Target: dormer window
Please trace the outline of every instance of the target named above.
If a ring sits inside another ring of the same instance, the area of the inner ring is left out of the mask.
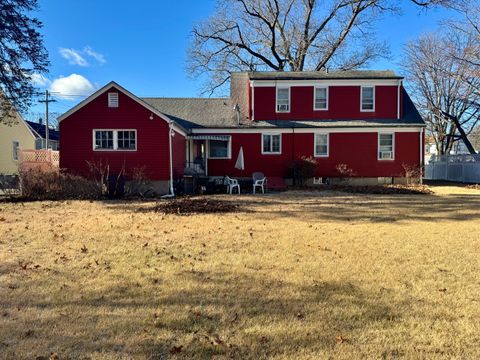
[[[372,86],[362,86],[361,89],[361,111],[367,112],[371,112],[375,111],[375,88]]]
[[[108,94],[108,106],[111,108],[117,108],[119,105],[119,100],[118,93],[116,92],[111,92],[109,93]]]
[[[328,110],[328,87],[317,87],[315,88],[314,97],[314,110]]]
[[[279,112],[290,112],[290,88],[277,88],[276,91],[276,111]]]

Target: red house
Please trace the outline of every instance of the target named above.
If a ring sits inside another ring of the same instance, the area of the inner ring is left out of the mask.
[[[346,175],[338,170],[341,163],[359,183],[405,182],[405,167],[420,168],[423,163],[423,141],[425,124],[402,85],[403,78],[390,71],[345,71],[341,72],[245,72],[232,74],[230,98],[139,98],[114,82],[108,84],[60,117],[61,168],[88,176],[88,163],[99,162],[109,165],[111,174],[125,169],[127,175],[142,167],[161,192],[168,192],[170,181],[183,177],[186,172],[212,177],[234,176],[249,176],[258,170],[278,184],[289,178],[289,170],[293,162],[303,157],[314,157],[317,161],[316,177],[333,181]],[[244,153],[244,170],[235,169],[235,165],[241,146]]]

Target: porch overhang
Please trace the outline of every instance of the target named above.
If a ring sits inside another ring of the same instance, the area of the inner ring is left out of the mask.
[[[231,138],[231,136],[227,135],[191,135],[193,136],[188,136],[188,139],[195,140],[210,140],[225,141],[229,141]]]

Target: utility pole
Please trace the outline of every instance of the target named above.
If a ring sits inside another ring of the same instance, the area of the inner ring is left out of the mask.
[[[48,90],[45,90],[45,99],[43,100],[39,100],[40,103],[45,103],[46,107],[45,114],[45,118],[46,122],[45,127],[45,147],[46,151],[48,149],[49,135],[49,103],[52,102],[56,102],[56,100],[54,99],[49,98],[50,94]]]

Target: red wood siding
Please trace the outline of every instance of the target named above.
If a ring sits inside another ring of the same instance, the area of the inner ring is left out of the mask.
[[[174,178],[179,178],[183,177],[185,167],[186,163],[186,140],[184,136],[175,132],[175,136],[172,139],[172,147],[173,153],[172,151],[173,167],[173,174]]]
[[[292,86],[290,89],[290,113],[276,113],[276,87],[255,87],[254,92],[254,120],[303,120],[326,119],[351,119],[384,118],[393,119],[397,118],[397,110],[398,86],[375,86],[375,112],[360,112],[360,86],[330,86],[328,100],[329,102],[327,111],[314,111],[314,86]]]
[[[60,168],[64,168],[73,173],[90,176],[86,161],[101,162],[110,166],[110,174],[118,173],[125,164],[127,177],[136,168],[145,167],[146,175],[153,180],[169,180],[169,144],[168,140],[169,126],[167,122],[153,114],[154,119],[150,121],[151,111],[119,91],[119,108],[108,108],[108,91],[107,91],[60,122],[61,144]],[[92,129],[137,129],[137,151],[93,151]],[[176,133],[174,142],[180,153],[180,143],[185,140],[183,136]],[[110,91],[117,91],[113,87]]]
[[[399,177],[404,176],[403,164],[418,166],[420,162],[420,155],[419,132],[396,132],[395,137],[395,160],[391,161],[385,160],[377,160],[377,149],[378,135],[375,131],[371,133],[330,133],[329,158],[317,158],[318,164],[316,176],[338,177],[340,175],[335,168],[339,164],[347,164],[355,173],[359,177]],[[271,177],[285,177],[293,160],[305,156],[313,156],[314,148],[314,133],[282,134],[282,155],[261,155],[261,133],[253,134],[232,134],[232,159],[228,160],[216,159],[208,159],[208,171],[210,176],[221,176],[225,175],[238,176],[249,176],[256,171],[260,171]],[[243,146],[245,164],[245,168],[243,172],[234,168],[240,147]]]

